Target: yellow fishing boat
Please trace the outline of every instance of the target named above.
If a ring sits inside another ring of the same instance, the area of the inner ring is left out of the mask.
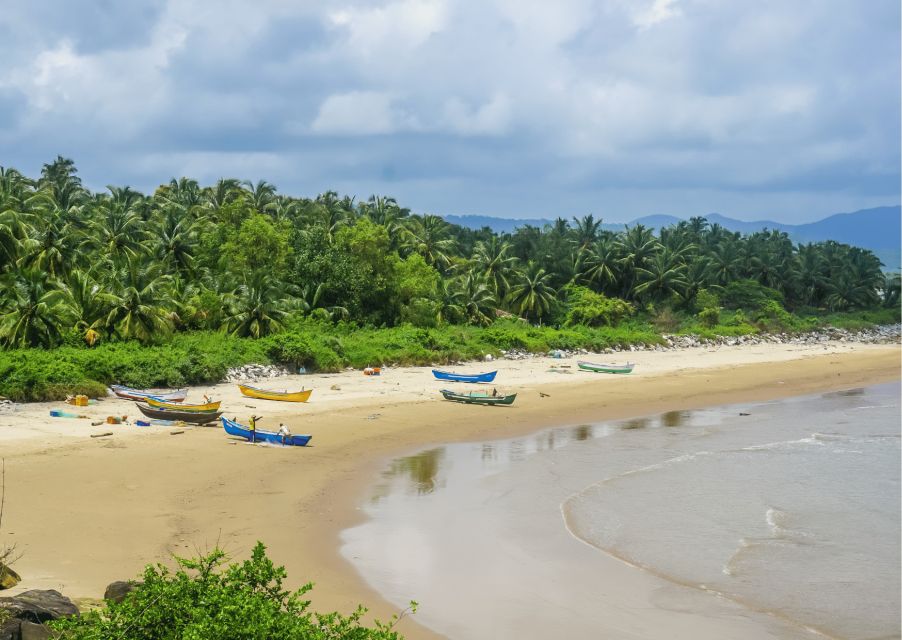
[[[174,403],[160,400],[153,398],[147,398],[146,403],[153,408],[168,409],[196,412],[214,412],[219,410],[221,401],[217,401],[203,404],[190,404]]]
[[[313,390],[305,390],[294,392],[288,392],[270,391],[239,384],[239,388],[242,394],[248,397],[270,400],[294,402],[307,402]]]

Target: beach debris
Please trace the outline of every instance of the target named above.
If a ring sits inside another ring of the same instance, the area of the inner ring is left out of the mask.
[[[489,362],[493,361],[495,359],[494,358],[492,354],[485,354],[484,357],[484,361]]]
[[[91,424],[91,426],[99,426],[105,423],[102,421],[92,421]]]
[[[550,397],[550,394],[542,392],[539,392],[540,397]]]
[[[89,416],[74,413],[62,410],[54,410],[49,411],[51,417],[74,418],[86,418]]]
[[[91,439],[92,438],[99,438],[113,435],[113,432],[102,432],[104,433],[94,434],[90,434]]]
[[[744,412],[740,412],[739,415],[740,416],[749,416],[752,414]]]
[[[381,415],[381,413],[373,413],[375,414],[371,414],[364,419],[368,420],[373,420],[378,419]]]
[[[332,390],[337,390],[335,391],[341,390],[341,389],[340,385],[336,384],[332,384],[330,388]]]
[[[147,427],[151,426],[151,422],[150,421],[142,420],[138,419],[140,420],[136,420],[135,425],[139,427]]]
[[[176,430],[170,432],[170,435],[177,435],[185,433],[185,431],[183,430]]]
[[[363,369],[363,374],[367,376],[377,376],[381,375],[381,367],[367,367]]]

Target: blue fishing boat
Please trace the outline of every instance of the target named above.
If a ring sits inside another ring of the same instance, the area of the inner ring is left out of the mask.
[[[311,435],[296,435],[282,436],[276,433],[266,431],[256,430],[252,432],[249,428],[225,417],[221,417],[222,426],[228,434],[245,438],[254,442],[266,442],[294,446],[306,446],[312,437]]]
[[[495,378],[497,371],[493,371],[485,373],[475,374],[461,374],[432,369],[432,372],[436,379],[441,380],[457,382],[476,383],[491,383]]]

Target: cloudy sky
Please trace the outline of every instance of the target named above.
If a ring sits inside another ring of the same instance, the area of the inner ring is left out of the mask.
[[[128,184],[145,191],[182,174],[209,183],[222,176],[274,182],[283,194],[311,196],[329,189],[365,198],[374,193],[392,195],[416,212],[542,217],[594,214],[614,223],[647,214],[697,215],[715,211],[742,219],[815,220],[827,214],[900,202],[900,5],[898,0],[416,0],[310,2],[279,0],[2,0],[0,26],[0,164],[34,175],[57,154],[73,158],[90,188]]]

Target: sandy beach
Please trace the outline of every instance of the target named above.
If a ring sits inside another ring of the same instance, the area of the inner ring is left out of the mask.
[[[15,567],[24,578],[18,589],[55,588],[74,598],[99,598],[108,582],[134,577],[144,565],[219,545],[238,558],[247,554],[257,540],[265,541],[274,560],[286,566],[293,585],[314,581],[314,608],[349,611],[362,602],[381,620],[398,611],[368,587],[338,551],[339,533],[362,518],[357,505],[387,459],[436,443],[506,437],[547,426],[573,424],[745,401],[762,400],[895,380],[900,378],[900,346],[830,342],[816,345],[770,344],[617,354],[637,364],[634,375],[622,377],[577,372],[575,359],[534,358],[469,364],[454,369],[468,373],[498,368],[497,391],[519,393],[514,407],[497,408],[459,405],[443,401],[437,390],[446,387],[423,368],[389,368],[379,377],[364,377],[360,371],[285,377],[256,383],[271,390],[314,388],[309,404],[278,403],[242,397],[233,383],[191,389],[188,402],[199,401],[204,393],[222,400],[225,414],[245,422],[251,413],[264,416],[259,428],[273,428],[283,421],[296,433],[313,434],[312,446],[301,449],[244,444],[226,436],[221,428],[138,427],[131,425],[90,425],[108,415],[142,416],[130,402],[109,397],[83,409],[52,402],[23,405],[0,415],[0,454],[6,462],[6,502],[0,544],[15,544],[23,555]],[[611,561],[610,628],[599,630],[599,636],[621,637],[762,638],[761,631],[739,614],[702,599],[677,613],[655,603],[656,582],[639,570]],[[409,638],[436,637],[412,618],[405,618],[398,627]],[[87,415],[81,419],[49,418],[54,407]],[[636,627],[636,611],[645,611],[640,627]],[[113,435],[94,439],[89,435],[113,431]],[[600,362],[613,356],[587,356]]]

